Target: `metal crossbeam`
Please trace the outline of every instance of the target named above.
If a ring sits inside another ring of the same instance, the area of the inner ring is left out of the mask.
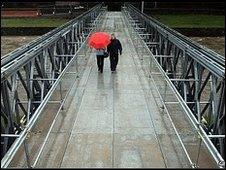
[[[153,34],[150,34],[146,33],[142,33],[138,35],[143,36],[149,36]]]
[[[137,30],[146,30],[146,28],[136,27],[134,28]]]
[[[147,45],[159,45],[159,43],[157,42],[146,42]]]
[[[154,55],[154,57],[159,58],[173,58],[173,56],[165,55]]]

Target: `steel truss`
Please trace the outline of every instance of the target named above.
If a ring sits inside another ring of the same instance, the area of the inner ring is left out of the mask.
[[[32,167],[38,162],[36,161],[32,166],[29,157],[27,141],[31,128],[40,117],[46,104],[49,103],[60,103],[59,110],[63,109],[64,100],[66,97],[66,93],[63,86],[63,77],[71,73],[74,78],[79,72],[79,67],[77,59],[82,52],[85,53],[88,49],[86,41],[89,34],[97,28],[103,19],[102,16],[105,11],[102,4],[98,4],[93,8],[62,26],[53,30],[32,42],[22,47],[3,57],[1,61],[1,155],[1,167],[6,167],[9,165],[17,151],[23,144],[26,155],[27,166]],[[53,94],[57,89],[60,94],[60,98],[56,99]],[[70,65],[73,65],[73,69],[70,70]]]
[[[204,142],[220,168],[225,166],[224,160],[225,146],[225,80],[225,59],[218,54],[192,41],[186,37],[162,24],[153,18],[146,15],[130,4],[125,3],[123,10],[129,21],[129,23],[138,37],[135,36],[133,40],[142,53],[142,49],[145,45],[154,56],[156,60],[163,70],[165,75],[167,75],[166,80],[170,80],[171,82],[165,84],[173,84],[175,89],[183,101],[183,102],[166,100],[163,96],[164,103],[169,105],[181,103],[185,103],[187,108],[186,113],[192,112],[194,118],[193,122],[195,123],[200,132],[204,132],[203,136]],[[151,69],[150,71],[150,75],[158,75],[162,73],[156,72]],[[139,38],[144,42],[144,45],[138,41]],[[154,61],[150,61],[152,65]]]

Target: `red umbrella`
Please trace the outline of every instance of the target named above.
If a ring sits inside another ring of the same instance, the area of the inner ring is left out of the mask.
[[[91,34],[91,35],[88,40],[88,42],[89,46],[96,49],[105,48],[106,48],[109,43],[110,43],[110,39],[111,37],[108,33],[104,32],[98,32]]]

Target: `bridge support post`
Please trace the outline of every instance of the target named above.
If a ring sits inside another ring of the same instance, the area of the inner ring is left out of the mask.
[[[26,158],[27,166],[28,168],[32,168],[30,160],[29,151],[28,150],[27,137],[24,141],[24,149]]]
[[[143,14],[144,8],[144,1],[140,2],[142,3],[141,6],[141,11]]]
[[[60,88],[60,98],[61,104],[63,104],[63,100],[62,89],[62,83],[61,80],[59,84]],[[64,107],[62,105],[61,110],[64,110]]]

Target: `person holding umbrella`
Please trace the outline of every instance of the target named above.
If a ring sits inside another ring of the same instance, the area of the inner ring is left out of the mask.
[[[106,51],[105,50],[107,49],[103,48],[99,48],[101,49],[97,49],[96,52],[97,61],[98,71],[101,73],[103,73],[104,61],[105,56],[106,58]]]
[[[108,53],[106,51],[107,46],[110,42],[110,37],[111,39],[110,35],[105,32],[95,32],[97,33],[93,33],[89,38],[88,42],[89,46],[96,49],[96,53],[97,61],[98,71],[101,73],[103,73],[104,62],[104,58],[108,57]]]

